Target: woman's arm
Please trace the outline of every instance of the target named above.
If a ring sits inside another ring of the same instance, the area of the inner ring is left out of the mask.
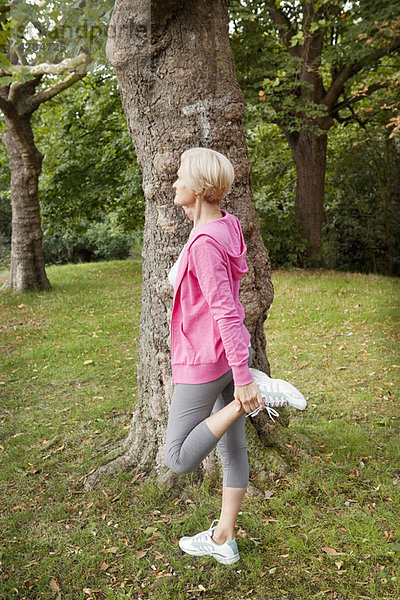
[[[225,258],[223,252],[211,238],[202,235],[191,246],[190,251],[199,285],[212,314],[218,325],[228,362],[232,369],[235,386],[235,398],[243,408],[247,412],[251,412],[259,407],[265,408],[257,386],[253,381],[248,365],[248,359],[249,353],[247,343],[243,338],[242,329],[242,321],[238,313],[233,296]]]
[[[241,386],[249,384],[253,381],[248,365],[248,345],[243,337],[243,324],[235,303],[228,274],[226,259],[222,250],[215,241],[207,236],[201,236],[191,245],[189,260],[193,265],[194,269],[201,291],[218,326],[228,362],[232,369],[235,384]]]

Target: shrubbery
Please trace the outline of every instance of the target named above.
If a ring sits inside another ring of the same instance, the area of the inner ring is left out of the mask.
[[[58,264],[110,260],[132,258],[140,258],[141,246],[141,232],[134,232],[129,234],[113,230],[107,218],[105,222],[89,223],[87,230],[81,233],[72,232],[44,234],[43,241],[45,264]]]
[[[398,175],[400,171],[400,149],[398,141],[388,138],[388,133],[383,128],[364,131],[355,125],[345,130],[339,127],[332,129],[330,137],[325,192],[324,222],[322,231],[323,259],[327,267],[338,270],[364,272],[375,272],[390,275],[400,275],[400,181]],[[247,128],[247,142],[253,167],[253,191],[264,243],[269,253],[272,267],[306,266],[298,260],[305,250],[306,244],[296,224],[295,200],[296,188],[296,169],[292,155],[283,135],[276,125],[257,123]]]

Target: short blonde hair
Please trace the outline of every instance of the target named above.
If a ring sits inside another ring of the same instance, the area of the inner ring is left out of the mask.
[[[232,164],[227,157],[216,151],[206,148],[192,148],[181,154],[181,167],[183,177],[190,188],[207,202],[214,204],[219,204],[221,200],[230,189],[234,179],[234,169]]]

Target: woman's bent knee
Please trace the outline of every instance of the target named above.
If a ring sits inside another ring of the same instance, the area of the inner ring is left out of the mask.
[[[164,458],[165,463],[167,467],[175,473],[181,475],[186,474],[191,472],[191,469],[187,467],[187,465],[182,464],[179,460],[175,459],[172,457],[167,453],[165,453]]]

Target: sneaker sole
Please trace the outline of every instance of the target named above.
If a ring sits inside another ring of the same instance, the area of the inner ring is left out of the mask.
[[[231,557],[226,557],[211,552],[206,554],[200,551],[198,552],[183,548],[179,542],[180,549],[187,554],[193,556],[209,556],[214,558],[218,562],[222,564],[234,564],[240,560],[240,556],[241,555],[237,554]]]
[[[299,410],[305,410],[308,404],[307,401],[298,389],[287,381],[278,379],[271,379],[276,385],[276,391],[283,394],[289,405]],[[270,399],[273,400],[273,397]]]
[[[255,369],[249,369],[255,382],[259,387],[261,395],[266,398],[273,408],[275,401],[279,398],[286,401],[291,406],[299,410],[305,410],[308,405],[307,401],[298,389],[287,381],[279,379],[272,379],[264,373]],[[276,403],[275,407],[279,407]]]

